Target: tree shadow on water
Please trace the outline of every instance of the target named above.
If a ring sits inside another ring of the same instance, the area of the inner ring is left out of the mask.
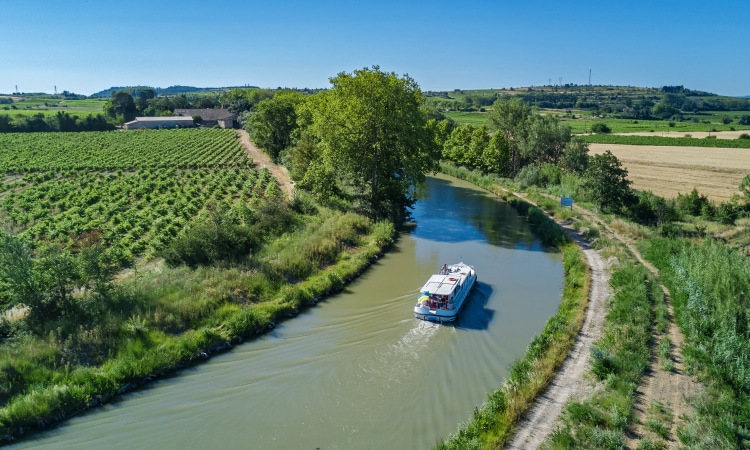
[[[469,294],[467,301],[454,324],[454,328],[469,330],[487,330],[491,321],[494,317],[496,311],[488,308],[486,306],[494,290],[490,285],[478,281]]]

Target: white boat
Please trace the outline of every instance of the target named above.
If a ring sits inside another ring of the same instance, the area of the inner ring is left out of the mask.
[[[477,276],[474,267],[460,262],[452,265],[444,265],[437,274],[432,275],[420,290],[420,295],[414,309],[415,317],[426,321],[442,323],[454,321],[462,307],[467,300],[470,291],[477,280]]]

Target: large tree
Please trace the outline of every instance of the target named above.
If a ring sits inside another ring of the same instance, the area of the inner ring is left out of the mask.
[[[292,134],[297,127],[296,106],[304,100],[303,95],[292,91],[278,93],[271,99],[261,100],[255,107],[255,113],[249,118],[249,130],[255,143],[273,158],[277,160],[281,151],[287,148],[292,143]]]
[[[499,99],[493,104],[493,109],[488,116],[488,121],[491,129],[501,133],[504,137],[509,149],[508,174],[514,177],[524,165],[522,158],[522,152],[530,131],[533,113],[533,109],[529,106],[523,103],[521,99],[517,97],[509,99]]]
[[[635,201],[635,196],[630,186],[631,182],[627,179],[628,171],[622,165],[617,157],[608,150],[604,153],[592,156],[589,161],[581,188],[590,194],[592,198],[603,211],[619,212],[623,208]]]
[[[136,116],[136,106],[133,97],[127,91],[119,91],[112,94],[112,96],[104,106],[104,112],[110,117],[120,122],[128,122],[133,120]]]
[[[406,75],[401,78],[394,73],[383,73],[377,65],[350,73],[341,73],[331,79],[332,88],[324,93],[313,113],[312,131],[319,139],[325,156],[341,177],[354,189],[356,196],[362,200],[367,213],[374,217],[397,220],[405,216],[407,207],[414,205],[414,187],[424,180],[427,172],[436,170],[439,158],[439,152],[427,123],[427,116],[422,107],[423,95],[416,82]]]

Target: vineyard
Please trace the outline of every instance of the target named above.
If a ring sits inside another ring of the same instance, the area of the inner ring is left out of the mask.
[[[207,130],[144,131],[130,132],[9,134],[0,136],[0,172],[4,178],[0,190],[0,216],[9,230],[33,241],[47,241],[71,244],[84,235],[95,233],[116,251],[124,263],[141,254],[160,251],[198,214],[209,205],[220,203],[248,203],[254,198],[277,196],[279,189],[269,171],[255,171],[232,130]]]
[[[58,171],[64,169],[91,170],[133,170],[147,168],[179,168],[188,169],[231,166],[248,167],[251,163],[246,157],[233,130],[198,129],[194,130],[146,130],[134,133],[126,132],[35,133],[0,134],[0,172]]]

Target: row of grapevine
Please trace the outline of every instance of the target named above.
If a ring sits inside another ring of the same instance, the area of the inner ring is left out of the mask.
[[[269,171],[253,169],[232,130],[177,130],[100,133],[42,133],[0,136],[0,173],[4,181],[0,185],[0,218],[11,231],[34,241],[48,241],[72,245],[80,236],[93,232],[99,234],[108,245],[121,249],[125,260],[147,252],[160,250],[188,225],[195,216],[212,204],[250,204],[255,199],[277,197],[281,191]],[[22,171],[22,165],[29,165],[33,161],[33,167]],[[19,145],[12,153],[8,147]]]
[[[11,172],[56,171],[68,169],[85,170],[107,170],[126,169],[130,170],[147,167],[156,168],[187,168],[220,167],[234,165],[246,167],[250,164],[233,130],[197,129],[157,130],[133,132],[37,133],[16,133],[0,134],[0,172]]]

